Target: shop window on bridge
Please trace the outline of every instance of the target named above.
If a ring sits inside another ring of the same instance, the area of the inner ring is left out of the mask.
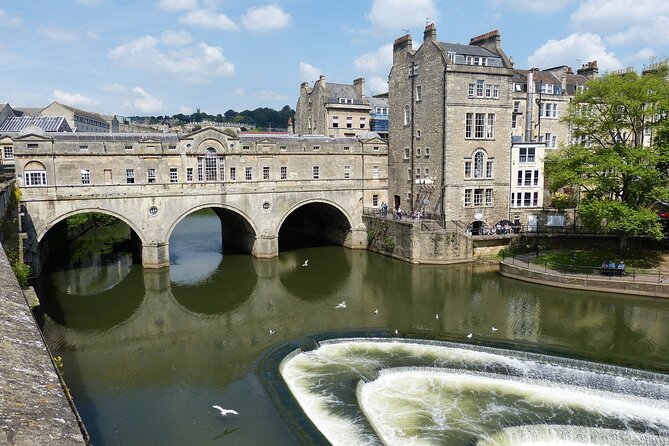
[[[24,182],[26,187],[35,186],[47,186],[47,177],[46,170],[43,164],[37,161],[33,161],[26,164],[24,168]]]

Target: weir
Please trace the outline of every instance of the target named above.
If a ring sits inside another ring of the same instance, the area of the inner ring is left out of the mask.
[[[669,376],[542,355],[440,342],[424,342],[407,339],[357,339],[322,340],[320,349],[289,355],[281,365],[281,375],[309,418],[333,445],[374,444],[400,445],[405,444],[514,444],[518,438],[556,442],[569,441],[573,444],[589,444],[595,437],[609,445],[647,444],[666,445],[669,441]],[[645,441],[629,443],[633,439]]]

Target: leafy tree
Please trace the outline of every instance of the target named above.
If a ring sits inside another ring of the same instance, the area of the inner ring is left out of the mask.
[[[669,86],[667,64],[663,62],[656,70],[639,75],[634,72],[607,75],[588,81],[587,88],[576,96],[570,105],[564,120],[573,130],[574,141],[546,157],[545,164],[552,191],[565,187],[574,187],[583,193],[578,212],[587,228],[595,230],[604,226],[620,234],[619,247],[624,250],[628,236],[645,234],[660,240],[663,236],[661,224],[651,207],[659,201],[666,202],[669,198],[669,126],[667,121],[669,110]]]

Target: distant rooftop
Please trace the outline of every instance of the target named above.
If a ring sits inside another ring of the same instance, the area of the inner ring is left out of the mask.
[[[0,127],[0,132],[12,133],[13,132],[19,132],[24,129],[31,126],[35,126],[47,132],[71,132],[71,129],[64,117],[42,117],[21,116],[17,117],[9,117],[4,121]]]

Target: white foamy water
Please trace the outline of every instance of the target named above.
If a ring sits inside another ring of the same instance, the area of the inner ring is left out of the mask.
[[[669,445],[669,378],[665,376],[538,355],[441,343],[405,342],[374,339],[328,341],[316,350],[288,357],[281,363],[281,374],[307,416],[333,445],[395,445],[472,444],[477,441],[483,446],[501,445],[582,444],[628,445],[632,444]],[[629,442],[632,437],[646,442]]]

